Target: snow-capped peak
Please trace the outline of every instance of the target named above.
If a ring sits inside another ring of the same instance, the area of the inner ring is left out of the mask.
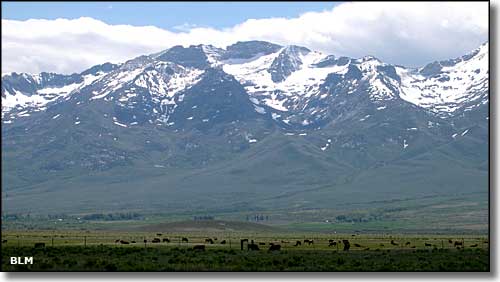
[[[401,98],[420,107],[425,108],[436,113],[446,114],[450,114],[460,109],[469,110],[480,105],[488,102],[488,79],[489,75],[488,60],[488,43],[486,43],[468,54],[458,58],[446,61],[437,62],[430,64],[423,68],[416,70],[397,68],[398,74],[401,78]]]
[[[313,115],[323,115],[335,95],[342,93],[349,95],[366,95],[371,102],[378,103],[389,100],[401,99],[436,113],[452,113],[460,109],[468,110],[488,102],[488,42],[468,54],[458,58],[429,64],[421,68],[413,69],[387,64],[370,55],[356,59],[326,54],[295,45],[283,46],[261,41],[237,42],[223,49],[209,45],[175,46],[152,55],[138,57],[119,65],[105,64],[96,66],[82,73],[69,76],[45,73],[37,74],[2,74],[2,115],[14,109],[21,110],[28,108],[44,110],[48,104],[67,97],[92,84],[91,100],[106,99],[110,93],[120,106],[132,107],[136,97],[148,93],[146,98],[162,105],[176,105],[184,99],[179,93],[199,82],[210,69],[218,69],[235,77],[245,89],[251,102],[263,112],[272,112],[274,120],[289,121],[291,115],[296,115],[296,122],[308,124]]]

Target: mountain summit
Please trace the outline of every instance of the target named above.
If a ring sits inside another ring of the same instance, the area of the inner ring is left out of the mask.
[[[391,100],[399,100],[408,102],[435,114],[448,117],[454,116],[488,102],[488,42],[482,45],[471,53],[455,59],[431,63],[421,68],[408,68],[386,64],[371,56],[356,59],[323,54],[298,46],[283,46],[261,41],[248,41],[228,46],[226,50],[207,45],[201,45],[186,47],[176,46],[152,56],[142,56],[118,65],[108,63],[96,66],[79,74],[65,75],[44,72],[36,75],[11,73],[2,76],[2,123],[9,123],[32,112],[44,110],[49,106],[70,99],[78,99],[92,88],[91,100],[113,99],[122,105],[144,92],[148,99],[154,98],[148,106],[158,111],[171,107],[184,97],[184,92],[195,85],[211,72],[211,68],[220,69],[229,76],[233,76],[246,90],[249,102],[253,103],[258,113],[274,113],[279,121],[297,126],[324,122],[326,118],[335,118],[324,114],[335,97],[332,93],[340,90],[331,83],[335,81],[347,87],[345,93],[359,92],[377,106]],[[151,112],[151,120],[168,120],[169,111],[164,110],[159,113]],[[322,103],[325,107],[311,106]],[[315,113],[308,115],[305,109]]]

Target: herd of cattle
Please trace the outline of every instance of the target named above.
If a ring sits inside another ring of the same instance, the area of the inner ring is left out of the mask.
[[[254,240],[244,239],[240,239],[240,246],[241,250],[258,251],[262,247],[267,245],[269,246],[268,251],[281,251],[281,244],[289,245],[290,241],[281,240],[280,244],[272,242],[268,243],[262,242],[255,243]],[[343,251],[349,251],[351,248],[351,242],[346,239],[338,240],[328,239],[328,247],[342,248]],[[205,251],[205,244],[218,244],[223,245],[227,244],[227,240],[219,240],[216,238],[206,238],[203,244],[194,245],[192,250],[198,250]],[[314,245],[314,239],[305,239],[303,240],[297,240],[290,246],[298,247],[302,245]],[[168,238],[158,238],[163,235],[159,232],[156,237],[151,240],[151,243],[171,243],[172,241]],[[411,244],[409,241],[404,244],[396,242],[394,239],[389,242],[393,246],[403,246],[407,248],[416,248],[416,246]],[[464,241],[454,241],[449,238],[448,244],[459,249],[464,248]],[[352,243],[353,246],[359,249],[370,250],[370,247],[363,246],[357,243]],[[136,241],[128,241],[117,239],[114,243],[127,244],[136,243]],[[185,237],[178,238],[180,243],[189,243],[189,239]],[[428,243],[424,243],[425,247],[438,247],[438,245]],[[470,245],[470,247],[478,247],[478,243]],[[148,239],[143,239],[144,244],[148,243]],[[385,244],[380,243],[379,246],[384,248]],[[483,242],[487,244],[487,241]]]
[[[287,245],[291,243],[291,246],[296,247],[303,245],[314,245],[314,239],[295,240],[295,243],[288,241],[282,240],[278,243],[273,242],[269,243],[261,242],[256,243],[254,240],[244,239],[240,239],[240,246],[241,250],[245,250],[252,251],[256,251],[260,250],[260,246],[264,249],[267,243],[268,247],[268,251],[280,251],[282,247],[281,244]],[[339,240],[329,239],[328,242],[328,247],[336,247],[338,251],[340,247],[344,251],[348,251],[351,249],[351,242],[346,239]],[[193,246],[192,249],[203,251],[205,250],[205,244],[213,244],[225,245],[229,242],[225,240],[219,240],[215,237],[213,238],[205,238],[204,244],[198,244]],[[149,241],[145,237],[143,241],[145,245],[149,242],[156,244],[159,243],[171,243],[174,241],[168,238],[162,238],[162,233],[157,233],[158,236]],[[457,249],[461,249],[465,247],[464,241],[454,241],[449,238],[447,247],[456,247]],[[411,242],[401,243],[391,240],[390,243],[393,246],[401,246],[407,248],[416,248],[416,246],[411,244]],[[129,241],[118,239],[114,241],[117,244],[122,244],[126,245],[139,243],[133,240]],[[370,250],[370,248],[357,243],[352,243],[353,246],[360,250]],[[189,243],[189,239],[186,237],[182,237],[175,241],[181,243]],[[45,247],[45,243],[37,242],[39,243],[35,243],[35,248]],[[439,246],[424,242],[425,247],[437,247]],[[478,247],[478,243],[468,246],[471,247]],[[384,243],[380,243],[379,246],[384,247]],[[2,243],[7,243],[7,240],[2,240]],[[484,241],[483,243],[488,243],[488,241]]]

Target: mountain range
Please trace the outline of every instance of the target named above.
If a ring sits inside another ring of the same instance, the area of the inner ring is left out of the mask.
[[[114,212],[123,210],[176,215],[210,214],[236,219],[255,212],[269,214],[275,222],[325,222],[342,215],[360,214],[374,221],[412,222],[415,226],[451,228],[484,228],[488,215],[489,75],[488,42],[459,58],[433,62],[418,68],[387,64],[372,56],[360,58],[339,57],[298,46],[284,46],[262,41],[237,42],[223,49],[208,45],[176,46],[155,54],[141,56],[119,64],[103,63],[77,74],[42,73],[38,74],[14,73],[2,74],[2,200],[4,213],[55,213],[84,214],[97,211]],[[429,224],[419,222],[422,217],[428,217]]]

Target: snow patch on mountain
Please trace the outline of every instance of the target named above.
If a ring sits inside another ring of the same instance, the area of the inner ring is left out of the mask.
[[[332,66],[320,68],[314,65],[327,56],[319,52],[295,53],[297,57],[294,62],[297,69],[290,74],[287,78],[279,82],[274,82],[270,72],[268,71],[272,64],[283,50],[254,59],[244,60],[240,63],[233,61],[223,64],[223,70],[228,73],[236,77],[245,88],[253,101],[267,106],[276,110],[285,112],[293,109],[296,104],[297,100],[323,94],[320,90],[320,86],[328,74],[333,73],[337,73],[341,74],[347,72],[347,66]],[[297,61],[301,62],[299,67]]]
[[[421,69],[407,69],[399,67],[397,69],[398,74],[401,78],[401,90],[400,97],[405,100],[411,103],[437,113],[452,113],[468,103],[471,108],[487,101],[489,69],[488,66],[488,43],[485,43],[471,54],[476,54],[467,60],[463,60],[449,66],[439,64],[440,70],[438,73],[428,77],[421,73]]]
[[[144,69],[144,67],[138,67],[138,68],[131,70],[126,69],[122,69],[119,71],[111,73],[104,78],[102,86],[98,91],[94,91],[94,95],[90,100],[95,100],[104,98],[111,93],[116,91],[121,88],[126,84],[130,82],[141,73]]]
[[[200,80],[204,71],[198,69],[179,66],[176,68],[174,73],[168,73],[166,70],[171,68],[170,64],[161,63],[156,65],[154,69],[148,70],[143,73],[135,80],[134,84],[145,89],[149,90],[153,97],[163,97],[171,99],[179,92],[196,83]]]
[[[47,104],[58,101],[64,98],[68,99],[73,93],[75,93],[99,79],[103,77],[106,74],[101,72],[95,75],[91,74],[82,76],[83,80],[81,83],[74,83],[58,87],[46,87],[35,91],[35,94],[30,95],[14,89],[13,94],[7,90],[5,90],[2,96],[2,118],[5,113],[9,112],[14,109],[20,110],[25,109],[35,112],[42,111],[46,109]],[[39,75],[32,75],[31,78],[39,83],[41,79]],[[29,74],[22,74],[25,78]],[[20,112],[16,116],[23,116]]]

